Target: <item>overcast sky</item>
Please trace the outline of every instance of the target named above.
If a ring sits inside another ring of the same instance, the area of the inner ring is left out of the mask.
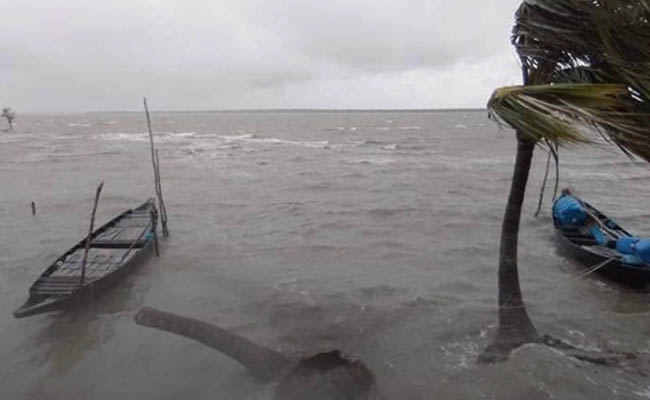
[[[514,12],[521,0],[175,0],[0,0],[0,106],[12,106],[17,112],[62,111],[140,110],[142,96],[148,96],[153,108],[173,110],[263,108],[436,108],[483,107],[494,88],[520,82],[517,60],[509,41]]]

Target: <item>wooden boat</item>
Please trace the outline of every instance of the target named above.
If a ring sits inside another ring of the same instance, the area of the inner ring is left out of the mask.
[[[614,221],[589,204],[583,201],[565,189],[564,193],[572,196],[580,202],[586,211],[587,217],[586,223],[581,226],[566,227],[560,224],[554,210],[553,217],[555,232],[562,249],[587,267],[594,267],[603,266],[595,271],[602,275],[617,282],[640,288],[650,283],[650,264],[637,258],[631,259],[629,255],[622,253],[617,245],[619,239],[628,240],[635,237]],[[597,238],[590,228],[595,222],[603,236]],[[561,197],[555,202],[560,201]]]
[[[28,300],[12,314],[17,318],[59,310],[100,292],[108,288],[129,272],[149,254],[156,241],[157,210],[153,199],[148,199],[145,203],[134,209],[127,210],[93,232],[90,238],[90,246],[86,264],[83,282],[81,280],[83,260],[87,238],[82,240],[51,264],[30,287]]]

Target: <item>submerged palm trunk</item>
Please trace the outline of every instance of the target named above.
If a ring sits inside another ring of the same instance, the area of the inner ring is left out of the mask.
[[[374,374],[359,360],[348,360],[337,351],[324,352],[301,360],[292,359],[240,336],[211,324],[145,307],[136,314],[135,320],[138,324],[168,331],[200,342],[228,355],[250,369],[256,376],[265,379],[278,381],[273,399],[280,400],[366,400],[372,395],[374,388]]]
[[[517,258],[518,236],[522,209],[535,143],[518,132],[517,137],[518,147],[511,187],[503,222],[501,234],[498,283],[499,293],[499,325],[495,341],[480,358],[484,361],[493,361],[497,358],[501,359],[514,349],[524,344],[538,340],[539,336],[526,311],[522,296],[519,282]]]
[[[162,329],[195,340],[226,354],[242,364],[258,377],[264,379],[275,379],[286,374],[294,364],[291,360],[276,352],[242,337],[210,324],[190,318],[183,317],[151,308],[145,307],[139,311],[135,317],[136,322],[140,325]]]

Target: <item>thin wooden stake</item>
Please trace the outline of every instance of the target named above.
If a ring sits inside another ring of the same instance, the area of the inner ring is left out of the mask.
[[[154,189],[158,199],[161,215],[161,221],[163,236],[168,238],[169,234],[167,226],[167,214],[162,194],[158,152],[155,148],[152,129],[151,126],[151,120],[146,97],[143,100],[150,141],[151,158],[154,177]]]
[[[157,184],[157,195],[159,200],[159,204],[161,211],[161,222],[162,230],[164,237],[169,237],[169,233],[167,225],[167,213],[165,204],[162,193],[162,189],[160,173],[160,165],[158,149],[156,149],[156,164],[157,170],[156,168]]]
[[[89,231],[86,241],[84,254],[82,262],[80,285],[81,288],[83,286],[85,278],[85,272],[87,261],[87,257],[89,252],[92,233],[93,232],[94,222],[98,204],[99,199],[103,186],[103,180],[97,188],[95,196],[94,204],[91,216]]]
[[[36,206],[34,201],[32,201],[31,204],[32,216],[35,216],[36,214]]]
[[[157,217],[156,213],[153,209],[151,212],[151,216],[152,230],[154,239],[154,243],[156,255],[158,257],[160,256],[157,232]]]

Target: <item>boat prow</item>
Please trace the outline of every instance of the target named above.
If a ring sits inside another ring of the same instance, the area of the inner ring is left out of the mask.
[[[40,299],[31,297],[19,308],[13,312],[14,318],[21,318],[33,315],[55,311],[61,309],[65,306],[65,302],[69,301],[69,297],[47,297]]]

